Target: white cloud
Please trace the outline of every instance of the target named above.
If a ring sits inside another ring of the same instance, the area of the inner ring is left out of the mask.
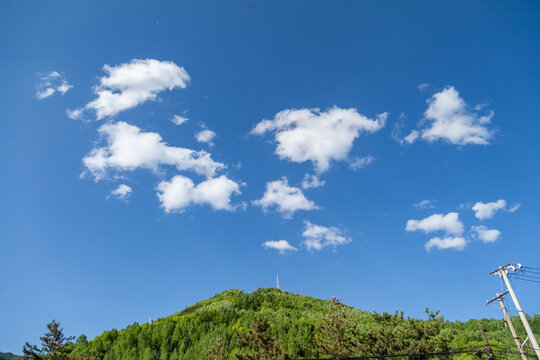
[[[308,189],[321,187],[325,185],[327,183],[323,180],[322,180],[317,176],[312,174],[308,174],[306,173],[303,179],[302,184],[302,188],[304,189]]]
[[[261,199],[253,201],[253,205],[261,207],[265,212],[271,207],[276,206],[278,211],[285,218],[291,218],[294,213],[299,210],[313,210],[320,209],[314,202],[307,199],[300,188],[288,186],[288,181],[286,177],[282,177],[282,179],[266,183],[266,191]]]
[[[117,198],[123,201],[127,201],[127,200],[130,196],[132,192],[132,188],[129,186],[124,184],[120,184],[117,188],[111,191],[110,196],[116,197]]]
[[[53,95],[55,93],[55,89],[50,87],[42,90],[38,90],[37,94],[36,92],[36,97],[41,100]]]
[[[372,163],[375,159],[373,156],[369,155],[365,157],[358,157],[352,158],[348,167],[352,170],[356,170],[361,169],[367,166]]]
[[[53,71],[48,74],[40,77],[40,83],[38,86],[38,90],[35,97],[41,100],[51,96],[57,92],[61,93],[63,95],[70,89],[74,87],[68,83],[61,74],[55,71]]]
[[[425,245],[426,251],[430,252],[434,248],[441,250],[450,249],[458,250],[459,251],[463,250],[466,246],[467,242],[464,237],[445,237],[443,238],[435,237],[429,240]]]
[[[416,141],[419,137],[420,136],[420,132],[416,130],[412,130],[410,134],[403,138],[403,141],[409,144],[411,144]]]
[[[434,94],[431,98],[427,100],[428,108],[425,112],[425,126],[421,129],[412,131],[404,140],[409,143],[411,143],[420,138],[426,141],[431,142],[441,140],[458,145],[466,145],[470,144],[483,145],[489,144],[494,135],[494,131],[487,127],[490,123],[494,114],[492,110],[483,115],[479,114],[477,110],[468,105],[460,96],[458,91],[452,86],[448,86],[443,90]]]
[[[195,151],[191,149],[169,146],[157,132],[144,132],[139,128],[122,121],[116,123],[108,123],[101,126],[98,131],[106,140],[106,146],[93,148],[87,156],[83,158],[83,163],[90,173],[97,180],[101,179],[110,171],[130,171],[140,168],[145,168],[158,173],[160,165],[173,165],[180,171],[190,171],[212,178],[218,170],[224,168],[224,164],[213,161],[210,153],[203,151]]]
[[[108,116],[113,116],[120,112],[134,107],[150,100],[154,100],[158,93],[167,89],[171,90],[177,87],[185,88],[190,80],[190,77],[183,67],[178,66],[170,61],[160,61],[152,59],[134,59],[127,63],[121,64],[116,66],[104,65],[103,70],[108,74],[100,79],[100,84],[93,89],[97,97],[82,109],[95,111],[98,120]],[[68,114],[81,116],[82,110],[78,112],[69,110]]]
[[[176,125],[180,125],[189,120],[187,117],[184,117],[179,115],[175,115],[171,118],[171,122],[172,122]]]
[[[352,147],[355,140],[361,132],[373,133],[381,129],[385,124],[387,117],[387,112],[378,115],[376,120],[372,120],[361,114],[355,109],[343,109],[334,107],[323,113],[318,109],[287,109],[277,113],[272,120],[265,119],[257,124],[252,130],[252,134],[262,135],[268,132],[273,132],[278,145],[275,152],[280,158],[299,163],[309,161],[313,163],[317,172],[321,173],[327,170],[333,160],[337,161],[346,159]]]
[[[427,83],[422,83],[418,85],[417,88],[419,91],[423,91],[429,87],[429,84]]]
[[[196,134],[195,136],[198,142],[205,143],[209,145],[209,146],[213,146],[213,140],[216,136],[216,133],[208,129],[204,129]]]
[[[235,210],[236,206],[231,205],[231,196],[234,194],[241,194],[239,184],[223,175],[219,177],[206,180],[196,185],[191,179],[181,175],[176,175],[169,181],[163,181],[157,185],[158,195],[161,205],[167,213],[174,212],[182,212],[187,207],[192,204],[208,204],[215,210],[224,210],[231,211]]]
[[[475,217],[481,220],[492,218],[495,212],[502,210],[506,207],[506,201],[502,199],[497,200],[499,201],[494,202],[484,203],[480,201],[475,204],[472,209],[475,213]]]
[[[430,209],[435,207],[434,203],[437,201],[434,199],[430,200],[426,199],[427,200],[422,200],[421,202],[413,204],[413,208],[414,207],[418,209]]]
[[[473,226],[471,227],[471,231],[475,237],[476,238],[481,240],[485,243],[489,243],[497,241],[501,235],[501,231],[494,229],[488,229],[483,225],[479,225],[481,226]]]
[[[519,203],[514,204],[509,210],[508,208],[508,212],[512,213],[516,211],[520,208],[521,204]]]
[[[449,234],[459,235],[463,233],[463,223],[459,219],[459,214],[455,212],[451,212],[445,215],[441,214],[434,214],[421,220],[408,220],[406,227],[406,231],[416,231],[420,230],[426,233],[437,231],[444,231]]]
[[[305,239],[302,243],[309,250],[320,250],[325,247],[330,246],[335,247],[339,245],[343,245],[351,242],[351,238],[343,235],[343,231],[336,227],[327,227],[313,224],[309,221],[305,221],[305,229],[301,236]]]
[[[297,251],[297,248],[293,247],[288,241],[284,240],[278,240],[276,241],[267,241],[263,243],[263,246],[267,249],[271,249],[278,250],[280,254],[284,254],[289,251]]]

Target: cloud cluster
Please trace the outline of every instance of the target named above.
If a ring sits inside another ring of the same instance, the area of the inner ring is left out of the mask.
[[[434,94],[431,98],[427,100],[428,108],[424,114],[425,117],[422,128],[413,131],[407,136],[403,140],[408,143],[412,143],[419,139],[422,139],[429,142],[440,140],[457,145],[466,145],[470,144],[483,145],[489,144],[494,135],[494,131],[488,128],[494,114],[493,111],[489,111],[483,115],[480,114],[481,107],[474,108],[468,105],[460,96],[458,91],[452,86],[448,86],[443,90]]]
[[[432,248],[443,249],[448,249],[463,250],[467,243],[465,239],[461,235],[464,229],[463,223],[459,219],[459,214],[455,212],[451,212],[445,215],[443,214],[434,214],[421,220],[408,220],[406,227],[406,231],[422,231],[426,233],[437,232],[444,232],[445,234],[444,238],[436,237],[429,240],[425,245],[425,249],[429,252]]]
[[[231,196],[234,194],[241,194],[239,184],[223,175],[203,181],[196,186],[190,178],[180,175],[176,175],[171,180],[159,182],[158,188],[158,197],[161,205],[167,213],[174,212],[182,212],[186,208],[192,204],[208,204],[215,210],[222,210],[233,211],[236,207],[231,204]]]
[[[283,217],[288,219],[292,217],[295,212],[301,210],[316,210],[321,208],[314,203],[314,202],[307,199],[300,188],[289,186],[288,181],[286,177],[282,177],[281,179],[269,182],[266,185],[266,191],[261,199],[253,201],[253,205],[262,207],[261,208],[265,211],[275,206],[277,210]]]
[[[273,249],[279,251],[279,253],[283,255],[288,252],[293,251],[297,251],[298,249],[292,246],[288,241],[284,240],[279,240],[275,241],[267,241],[263,243],[263,247],[267,249]]]
[[[475,204],[472,209],[475,213],[475,217],[481,220],[488,219],[492,218],[495,212],[502,210],[506,207],[506,200],[500,199],[495,202],[484,203],[480,201]]]
[[[191,171],[209,177],[213,177],[219,169],[225,168],[224,164],[214,161],[209,153],[204,151],[197,151],[185,148],[169,146],[158,133],[142,131],[139,127],[123,122],[107,123],[101,126],[98,131],[105,140],[107,145],[94,148],[83,160],[84,165],[92,176],[97,180],[101,179],[110,171],[131,171],[139,168],[143,168],[158,172],[161,165],[173,165],[180,171]]]
[[[373,133],[381,129],[385,124],[387,117],[387,113],[380,114],[375,121],[361,114],[355,109],[345,109],[334,107],[325,112],[315,109],[286,109],[276,114],[272,120],[266,119],[258,123],[252,130],[252,134],[262,135],[268,132],[272,132],[277,143],[275,152],[280,158],[298,163],[309,161],[313,163],[317,172],[322,173],[328,169],[332,161],[344,160],[348,155],[355,140],[361,132]]]
[[[36,95],[36,98],[41,100],[49,97],[53,95],[58,92],[63,95],[74,86],[68,83],[66,79],[59,72],[53,71],[41,77],[40,76],[40,81]]]
[[[108,116],[113,116],[120,112],[134,107],[150,100],[154,100],[159,92],[176,88],[185,88],[191,79],[185,69],[170,61],[161,61],[153,59],[134,59],[127,63],[121,64],[116,66],[104,65],[103,71],[107,74],[100,79],[100,84],[93,89],[98,97],[81,108],[68,111],[68,117],[79,118],[85,110],[93,110],[98,120]]]
[[[314,224],[308,221],[305,221],[305,228],[302,234],[303,239],[302,244],[309,250],[321,250],[322,248],[330,246],[335,247],[339,245],[343,245],[351,242],[351,238],[343,235],[343,231],[336,227],[327,227]]]

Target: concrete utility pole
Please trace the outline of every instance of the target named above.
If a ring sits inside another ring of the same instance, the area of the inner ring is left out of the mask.
[[[498,268],[490,274],[495,275],[501,277],[504,281],[511,296],[528,336],[524,342],[522,346],[529,340],[539,360],[540,360],[540,347],[524,313],[520,305],[516,295],[511,285],[507,275],[509,270],[516,271],[516,268],[520,268],[523,266],[520,264],[509,264]]]
[[[280,289],[279,280],[279,274],[277,274],[276,281],[276,285],[277,289]]]
[[[496,360],[496,358],[489,343],[482,326],[480,322],[478,320],[478,326],[483,339],[486,345],[486,347],[490,355],[490,359]]]
[[[503,298],[508,292],[508,291],[502,294],[497,293],[495,298],[485,304],[487,305],[497,300],[500,303],[500,308],[503,312],[506,322],[512,334],[513,338],[520,353],[522,360],[528,360],[525,352],[522,347],[521,342],[516,332],[510,317],[504,304]]]

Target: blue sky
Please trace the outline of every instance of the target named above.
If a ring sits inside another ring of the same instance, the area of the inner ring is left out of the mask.
[[[26,340],[36,343],[50,319],[61,321],[67,334],[95,336],[105,330],[168,315],[228,288],[254,289],[274,285],[277,272],[284,290],[324,298],[340,295],[344,302],[364,310],[391,311],[402,309],[411,316],[422,316],[425,307],[439,309],[449,320],[500,316],[497,309],[483,306],[501,287],[499,279],[488,274],[498,266],[516,262],[538,267],[539,164],[538,159],[540,59],[540,7],[537,2],[339,2],[164,2],[157,4],[135,2],[4,2],[0,6],[0,42],[3,48],[0,123],[1,174],[0,181],[0,350],[19,353]],[[526,312],[539,313],[538,284],[515,282],[515,288]]]

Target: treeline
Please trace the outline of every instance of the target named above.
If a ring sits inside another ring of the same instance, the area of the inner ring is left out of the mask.
[[[90,341],[83,335],[74,340],[66,338],[64,352],[69,359],[97,359],[108,360],[159,359],[168,360],[187,359],[238,360],[315,358],[418,353],[445,352],[451,349],[465,348],[483,344],[475,319],[465,322],[448,322],[436,312],[426,310],[426,320],[404,317],[403,313],[389,314],[364,312],[342,304],[338,299],[327,301],[290,293],[273,288],[267,288],[248,294],[240,290],[229,290],[187,308],[181,312],[149,323],[139,324],[135,323],[120,331],[114,329],[103,333]],[[506,344],[506,334],[503,320],[483,319],[482,324],[490,341],[495,345]],[[540,334],[540,317],[535,315],[530,321],[534,332]],[[517,318],[514,323],[521,337],[525,340],[525,332]],[[41,359],[30,355],[26,359]],[[27,345],[25,350],[32,349],[31,345]],[[462,358],[473,357],[462,354]]]

